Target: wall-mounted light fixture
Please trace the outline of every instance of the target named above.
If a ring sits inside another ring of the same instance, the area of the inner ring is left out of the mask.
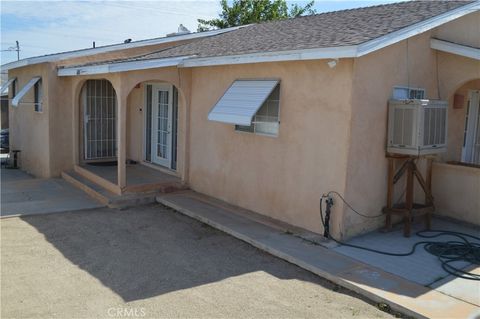
[[[327,65],[331,68],[335,68],[339,60],[337,58],[332,60],[331,59],[328,63],[327,61]]]

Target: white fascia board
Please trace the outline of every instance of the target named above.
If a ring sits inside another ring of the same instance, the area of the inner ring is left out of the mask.
[[[310,49],[248,54],[228,56],[189,59],[184,61],[179,67],[195,67],[221,65],[284,61],[345,58],[352,58],[359,57],[427,31],[480,9],[480,0],[455,9],[399,30],[361,44],[351,46]]]
[[[16,78],[12,78],[10,79],[1,86],[0,90],[0,94],[3,94],[9,87],[12,82],[16,80]]]
[[[442,40],[431,38],[431,48],[437,50],[454,54],[474,59],[480,60],[480,48],[471,47]]]
[[[399,30],[361,44],[358,47],[358,57],[362,56],[385,47],[422,33],[432,29],[480,9],[480,1],[475,1],[475,2],[444,13],[426,20],[420,22]]]
[[[181,41],[205,37],[212,36],[227,32],[233,31],[248,26],[246,25],[242,26],[234,27],[223,29],[193,33],[182,35],[143,40],[128,43],[124,43],[100,47],[54,54],[43,56],[28,58],[8,63],[1,66],[1,70],[8,70],[25,66],[47,62],[52,62],[79,57],[87,56],[121,50],[172,42]]]
[[[189,56],[185,57],[167,58],[160,59],[142,60],[135,61],[104,64],[88,66],[83,66],[66,68],[62,68],[58,69],[57,74],[59,76],[69,76],[88,75],[101,74],[121,72],[158,68],[176,66]]]
[[[37,82],[41,80],[41,77],[37,76],[38,77],[33,77],[16,95],[13,99],[12,102],[12,106],[17,107],[23,98],[28,92]]]
[[[356,56],[356,46],[345,46],[341,47],[332,47],[313,49],[270,52],[264,52],[248,54],[216,57],[196,58],[185,59],[178,67],[196,67],[222,65],[256,63],[290,61],[323,59],[334,58],[350,58]]]

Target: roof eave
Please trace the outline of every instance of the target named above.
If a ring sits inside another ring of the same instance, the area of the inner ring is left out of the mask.
[[[383,48],[432,29],[480,9],[480,0],[460,7],[444,13],[377,38],[357,45],[309,49],[269,52],[259,52],[246,54],[197,58],[199,57],[185,57],[167,58],[152,60],[152,63],[145,63],[144,61],[124,62],[113,64],[105,64],[96,66],[82,67],[59,69],[58,76],[71,76],[75,75],[107,73],[171,66],[185,67],[195,67],[254,63],[328,59],[351,58],[360,57]],[[176,64],[169,64],[171,60],[176,60]],[[123,64],[129,64],[123,68]]]
[[[358,56],[362,56],[399,42],[411,37],[425,32],[461,17],[465,15],[476,11],[480,9],[480,1],[477,1],[460,7],[423,21],[414,24],[396,31],[358,45]]]
[[[62,77],[69,76],[73,76],[90,75],[112,73],[158,68],[176,66],[189,56],[182,56],[184,57],[179,57],[163,59],[157,59],[133,61],[115,63],[84,66],[62,68],[58,68],[57,75]]]
[[[455,43],[438,39],[432,38],[430,44],[431,42],[431,48],[437,50],[469,58],[477,60],[480,60],[480,48],[476,48]]]
[[[87,49],[84,49],[73,51],[42,56],[28,58],[0,65],[2,70],[9,70],[30,65],[48,62],[55,62],[68,59],[87,56],[115,51],[165,43],[175,42],[211,36],[236,30],[245,26],[238,26],[225,29],[221,29],[209,31],[193,33],[182,35],[143,40],[132,42]]]
[[[357,46],[343,46],[341,47],[330,47],[313,49],[309,49],[285,51],[265,52],[237,55],[211,57],[199,58],[190,58],[183,61],[178,67],[193,67],[210,66],[236,64],[261,63],[268,62],[298,61],[307,60],[349,58],[356,56]]]

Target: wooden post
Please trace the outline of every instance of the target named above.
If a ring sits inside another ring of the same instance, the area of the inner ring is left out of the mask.
[[[432,163],[433,161],[431,157],[427,157],[427,162],[426,181],[425,181],[428,192],[426,195],[425,205],[428,206],[433,206],[433,202],[432,189],[431,184],[432,186]],[[426,228],[429,230],[431,229],[431,214],[427,213],[425,217]]]
[[[407,165],[407,174],[406,197],[405,208],[406,210],[404,214],[404,236],[409,238],[411,230],[411,213],[413,206],[414,184],[414,167],[413,160],[410,159]]]
[[[388,179],[387,184],[388,182],[387,189],[387,207],[386,214],[387,212],[386,221],[386,231],[391,231],[392,225],[391,212],[389,211],[393,206],[394,181],[393,181],[395,173],[395,159],[389,156],[388,161]]]

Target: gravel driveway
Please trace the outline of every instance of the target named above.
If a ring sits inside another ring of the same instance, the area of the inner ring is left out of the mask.
[[[8,218],[1,220],[1,318],[157,318],[161,317],[176,318],[192,317],[213,318],[391,318],[389,314],[382,312],[356,295],[295,266],[260,251],[245,243],[159,205],[150,205],[121,210],[103,208],[76,212]]]

